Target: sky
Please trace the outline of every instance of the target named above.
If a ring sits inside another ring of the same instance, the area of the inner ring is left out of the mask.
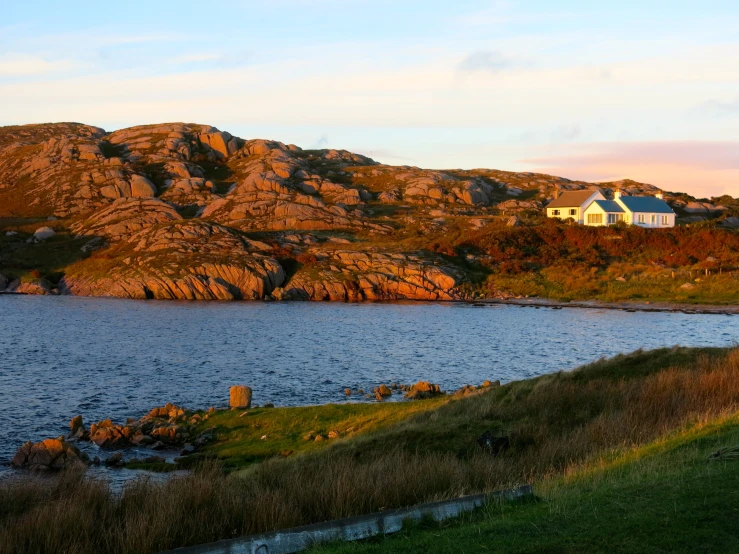
[[[36,0],[32,3],[6,2],[0,22],[0,125],[76,120],[110,130],[140,124],[179,121],[209,124],[244,138],[268,138],[309,148],[345,148],[385,163],[445,169],[486,167],[514,171],[533,171],[592,181],[629,178],[701,197],[739,194],[739,1],[634,1],[630,2],[477,0],[262,0],[90,2]]]

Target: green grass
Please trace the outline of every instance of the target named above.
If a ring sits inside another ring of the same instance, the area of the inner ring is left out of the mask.
[[[0,274],[10,278],[30,279],[33,272],[55,284],[62,277],[67,266],[88,256],[81,251],[81,247],[90,240],[90,237],[75,238],[56,222],[50,222],[45,219],[36,219],[0,218]],[[38,243],[28,243],[27,239],[32,236],[34,231],[42,226],[50,226],[58,231],[56,236]],[[6,236],[6,231],[17,231],[18,235]]]
[[[682,552],[686,553],[739,552],[739,461],[707,462],[708,455],[720,448],[739,446],[739,416],[735,415],[692,426],[640,448],[631,449],[610,458],[599,458],[562,477],[535,483],[536,502],[493,504],[476,513],[445,524],[430,524],[405,529],[399,534],[358,543],[338,544],[312,549],[312,554],[431,553],[495,552],[516,553],[625,553]]]
[[[232,468],[241,467],[278,456],[286,457],[301,452],[312,452],[325,448],[330,444],[385,430],[412,416],[432,410],[449,401],[447,397],[421,401],[403,402],[330,404],[317,406],[276,408],[258,408],[247,410],[217,411],[199,426],[200,430],[213,428],[217,440],[201,453],[207,457],[216,457]],[[305,439],[308,434],[328,436],[330,431],[337,431],[341,437],[319,442]]]

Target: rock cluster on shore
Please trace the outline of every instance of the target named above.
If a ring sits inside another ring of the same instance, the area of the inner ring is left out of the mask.
[[[135,446],[148,447],[155,451],[165,449],[182,449],[182,455],[193,454],[195,450],[213,440],[214,436],[211,430],[195,433],[194,426],[207,419],[212,410],[203,414],[188,411],[171,403],[164,406],[155,408],[138,420],[130,420],[124,425],[118,425],[107,419],[90,425],[89,429],[85,428],[82,416],[76,416],[70,420],[70,432],[68,436],[55,439],[47,439],[38,443],[27,442],[18,451],[12,461],[12,467],[38,471],[77,468],[85,467],[100,460],[91,458],[72,443],[90,442],[105,450],[115,450]],[[144,460],[132,460],[124,461],[122,453],[116,452],[103,461],[107,467],[121,467],[131,463],[141,462],[152,463],[164,463],[166,459],[152,454]]]
[[[61,470],[87,467],[91,462],[88,455],[81,451],[75,446],[67,442],[62,436],[56,439],[46,439],[38,443],[27,442],[20,448],[11,461],[11,465],[15,468],[29,469],[35,471]]]
[[[82,415],[74,416],[69,422],[70,432],[66,437],[50,438],[37,443],[27,442],[21,446],[10,463],[14,468],[41,471],[81,468],[101,463],[100,458],[91,459],[89,455],[78,448],[74,443],[92,443],[103,451],[116,451],[101,461],[107,467],[122,467],[141,464],[162,464],[166,462],[165,458],[153,454],[144,458],[125,460],[121,450],[130,447],[146,447],[153,451],[179,449],[181,456],[188,456],[215,440],[214,428],[203,429],[199,424],[207,420],[216,410],[213,406],[204,412],[188,410],[167,402],[164,406],[154,408],[140,419],[129,419],[123,426],[107,419],[92,424],[86,429]],[[383,383],[372,390],[377,402],[390,398],[394,392],[401,393],[406,400],[419,400],[445,395],[440,386],[426,381],[420,381],[413,385],[393,383],[389,386]],[[246,415],[252,406],[252,389],[244,385],[234,385],[229,390],[229,407],[233,410],[246,410],[239,417]],[[500,381],[486,381],[478,387],[466,385],[452,394],[456,398],[477,394],[500,386]],[[303,439],[317,442],[341,437],[340,431],[332,430],[326,434],[311,433]],[[345,393],[352,394],[351,389],[346,389]],[[357,394],[363,394],[363,390],[359,389]],[[274,406],[266,403],[265,408]]]

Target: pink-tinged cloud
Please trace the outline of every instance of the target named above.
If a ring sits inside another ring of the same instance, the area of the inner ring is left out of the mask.
[[[537,171],[588,181],[607,181],[629,178],[637,181],[650,183],[669,191],[687,192],[699,197],[717,196],[723,194],[739,196],[739,142],[676,141],[672,142],[653,142],[574,144],[556,148],[548,154],[521,160],[521,164],[535,167]]]

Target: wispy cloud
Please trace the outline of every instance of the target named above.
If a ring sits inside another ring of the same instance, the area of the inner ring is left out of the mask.
[[[313,149],[322,149],[328,146],[329,142],[327,135],[323,134],[325,135],[322,135],[315,141],[311,147]]]
[[[0,78],[25,77],[45,75],[50,75],[56,73],[66,72],[79,66],[79,64],[70,60],[50,60],[37,56],[18,54],[20,55],[8,55],[0,57]]]
[[[551,134],[551,138],[552,142],[556,143],[571,142],[581,135],[582,130],[579,124],[561,124]]]
[[[377,148],[360,148],[352,150],[357,153],[364,155],[382,163],[398,164],[402,162],[403,164],[416,163],[415,159],[406,155],[390,149],[382,147]]]
[[[555,149],[548,154],[522,159],[520,163],[544,172],[591,181],[604,181],[627,178],[654,184],[668,190],[685,190],[698,196],[728,194],[739,195],[739,141],[654,141],[649,142],[579,144]]]
[[[724,101],[713,100],[703,103],[701,107],[716,116],[728,116],[739,115],[739,95],[734,100]]]
[[[482,71],[492,73],[497,73],[512,66],[512,61],[504,57],[500,52],[494,51],[478,51],[470,54],[463,59],[457,66],[458,70],[464,72],[475,72]]]

